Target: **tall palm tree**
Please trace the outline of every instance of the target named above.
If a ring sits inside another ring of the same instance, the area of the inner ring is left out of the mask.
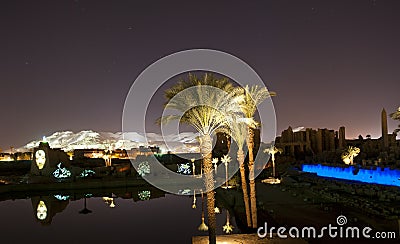
[[[237,121],[233,121],[229,129],[224,132],[232,137],[238,147],[237,155],[237,159],[239,164],[241,179],[241,183],[245,208],[247,222],[247,226],[250,227],[252,226],[251,221],[250,205],[249,202],[248,188],[245,171],[245,165],[244,163],[245,157],[243,149],[247,136],[248,131],[245,123]]]
[[[184,115],[168,115],[159,119],[158,123],[167,123],[173,120],[177,120],[181,123],[187,124],[193,127],[199,134],[200,151],[203,159],[204,177],[205,188],[207,193],[207,206],[209,226],[209,243],[216,243],[216,227],[214,181],[212,159],[212,137],[219,128],[228,126],[229,121],[228,117],[241,112],[238,104],[242,102],[243,96],[235,94],[233,85],[225,78],[221,79],[217,79],[206,73],[201,80],[194,75],[189,75],[188,81],[182,80],[176,85],[165,91],[165,95],[168,101],[165,106],[168,109],[173,109],[182,112]]]
[[[243,89],[244,96],[244,100],[241,105],[242,111],[246,119],[253,119],[257,110],[257,106],[261,104],[266,98],[277,95],[275,92],[269,92],[266,87],[260,87],[256,85],[249,87],[247,84]],[[255,123],[248,123],[248,136],[247,141],[249,164],[248,163],[249,170],[250,192],[250,198],[252,221],[252,227],[257,229],[257,217],[256,194],[255,181],[253,147],[254,149],[254,129],[259,125]]]
[[[281,153],[284,151],[280,148],[278,148],[272,145],[271,146],[271,147],[264,150],[264,153],[267,153],[271,155],[271,158],[273,166],[273,175],[274,179],[276,177],[275,168],[275,154],[277,153]]]

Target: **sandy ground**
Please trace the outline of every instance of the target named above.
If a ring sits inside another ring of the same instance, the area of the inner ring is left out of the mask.
[[[329,211],[324,211],[318,203],[306,202],[303,199],[309,197],[296,192],[296,196],[293,196],[293,191],[289,192],[283,185],[279,185],[257,184],[257,201],[263,203],[264,207],[264,211],[268,211],[278,223],[286,225],[285,223],[289,223],[295,226],[323,226],[326,224],[336,224],[336,218],[340,213]],[[286,189],[286,191],[282,191],[282,189]]]
[[[285,185],[270,185],[261,183],[257,185],[257,201],[263,205],[263,210],[268,212],[280,226],[289,227],[314,227],[318,230],[323,227],[328,225],[337,226],[337,216],[342,215],[347,216],[348,222],[344,227],[349,226],[356,226],[361,229],[369,225],[373,230],[388,231],[395,231],[399,236],[399,230],[396,221],[382,220],[364,214],[361,209],[344,207],[339,204],[319,199],[318,196],[311,195],[304,189],[289,190]],[[307,240],[311,243],[364,243],[377,242],[377,240],[372,240],[362,239],[364,240],[338,238],[332,239],[328,237],[323,240]],[[379,243],[400,243],[399,239],[395,240],[380,240]],[[357,217],[357,223],[353,220]],[[265,223],[257,223],[260,226]],[[303,200],[307,197],[307,201]]]

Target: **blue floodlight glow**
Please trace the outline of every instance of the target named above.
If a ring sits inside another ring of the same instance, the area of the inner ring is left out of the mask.
[[[374,170],[370,169],[365,169],[361,168],[357,169],[353,166],[347,167],[338,167],[326,166],[318,164],[319,165],[302,165],[302,171],[312,173],[316,173],[318,176],[357,181],[376,184],[396,186],[400,187],[400,170],[396,169],[392,170],[389,168],[384,168],[382,169],[378,167]]]

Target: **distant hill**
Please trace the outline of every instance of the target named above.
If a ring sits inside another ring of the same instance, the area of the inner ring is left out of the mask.
[[[75,133],[71,131],[66,131],[56,132],[49,136],[44,137],[43,140],[36,140],[30,142],[17,151],[26,151],[38,146],[40,142],[44,140],[47,141],[52,148],[60,148],[65,151],[71,151],[75,149],[126,149],[137,148],[140,146],[158,146],[164,152],[170,151],[174,153],[180,153],[199,152],[198,142],[196,141],[197,134],[192,132],[181,133],[178,135],[171,135],[163,136],[159,134],[153,133],[142,134],[134,132],[125,133],[119,132],[115,133],[109,132],[97,132],[90,130],[86,130]]]

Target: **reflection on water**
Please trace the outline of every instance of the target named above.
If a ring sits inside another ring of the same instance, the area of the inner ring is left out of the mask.
[[[87,205],[87,198],[94,198],[101,197],[104,203],[111,208],[115,208],[116,207],[114,199],[119,198],[123,198],[127,199],[131,198],[134,202],[141,201],[146,201],[152,199],[158,198],[165,197],[165,192],[159,190],[155,188],[148,189],[148,188],[143,189],[137,188],[139,189],[132,189],[132,192],[125,192],[125,189],[119,190],[121,189],[114,189],[119,193],[118,196],[114,193],[104,193],[100,191],[93,190],[93,193],[76,192],[52,194],[48,195],[34,196],[31,197],[32,206],[38,221],[43,225],[50,225],[54,216],[58,213],[64,211],[70,202],[70,200],[77,201],[81,201],[83,204],[83,208],[79,212],[79,214],[89,214],[93,211],[89,209]],[[153,190],[153,196],[151,193]]]
[[[47,217],[47,208],[43,201],[39,201],[39,203],[37,209],[37,213],[36,215],[39,220],[45,220]]]
[[[103,197],[103,201],[111,208],[113,208],[117,205],[114,204],[114,198],[112,197]]]
[[[0,216],[2,216],[2,222],[7,224],[2,227],[2,243],[20,243],[36,239],[40,239],[45,243],[57,240],[57,243],[96,242],[102,243],[114,241],[137,243],[191,243],[192,236],[205,235],[209,233],[198,230],[199,221],[204,217],[204,200],[196,204],[195,196],[181,196],[171,195],[152,187],[143,187],[139,188],[119,188],[107,190],[97,189],[89,190],[80,190],[57,192],[41,192],[33,193],[28,196],[23,192],[0,196]],[[222,214],[217,215],[217,223],[219,227],[218,234],[223,234],[223,227],[226,221],[230,221],[231,225],[235,223],[235,218],[230,216],[220,204]],[[201,204],[202,208],[192,208],[197,204]],[[208,219],[205,219],[203,223],[206,225]]]
[[[141,190],[143,191],[139,191],[138,194],[139,199],[143,201],[148,200],[150,200],[151,196],[151,192],[148,190]]]
[[[32,205],[34,212],[35,210],[34,216],[36,216],[38,221],[43,225],[50,225],[54,216],[58,213],[63,211],[67,206],[68,204],[68,200],[65,200],[61,201],[52,196],[36,196],[31,198]]]

